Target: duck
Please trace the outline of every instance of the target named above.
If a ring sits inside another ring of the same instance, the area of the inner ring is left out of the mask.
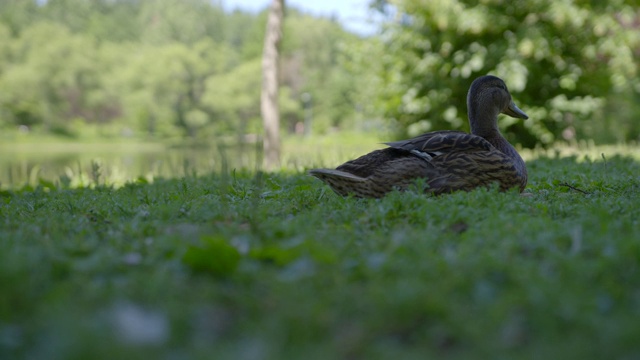
[[[446,130],[429,132],[407,140],[386,142],[387,148],[376,150],[341,165],[334,169],[311,169],[308,173],[329,185],[334,192],[344,197],[351,196],[362,198],[380,198],[395,190],[404,191],[416,184],[422,186],[425,193],[437,195],[461,191],[469,191],[481,187],[489,188],[497,185],[501,192],[516,188],[521,194],[526,186],[528,177],[525,162],[513,146],[501,134],[498,127],[498,114],[504,114],[513,118],[528,119],[528,115],[515,104],[505,82],[497,76],[486,75],[477,78],[472,82],[467,95],[467,104],[470,133],[460,131]]]

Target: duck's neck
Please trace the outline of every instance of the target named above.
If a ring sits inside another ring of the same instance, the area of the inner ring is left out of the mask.
[[[497,128],[487,129],[483,131],[478,132],[472,131],[473,134],[483,137],[497,149],[511,158],[519,169],[524,173],[526,173],[525,165],[523,160],[519,154],[516,150],[502,135]]]
[[[512,152],[511,149],[517,154],[514,149],[501,134],[497,125],[497,120],[499,113],[497,106],[492,106],[490,101],[481,98],[469,97],[468,102],[469,120],[471,132],[473,134],[484,138],[497,148],[510,156]]]
[[[470,127],[472,134],[480,136],[486,139],[497,137],[502,137],[497,126],[497,119],[499,112],[496,106],[492,106],[490,101],[487,101],[482,98],[468,96],[467,104]]]
[[[468,99],[469,122],[472,134],[483,137],[495,147],[513,160],[516,167],[525,180],[527,176],[526,166],[523,160],[516,150],[501,134],[497,126],[497,118],[499,114],[497,108],[485,105],[489,102],[477,101],[481,99]]]

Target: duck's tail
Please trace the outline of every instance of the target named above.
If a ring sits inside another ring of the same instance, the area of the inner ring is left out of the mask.
[[[379,194],[375,191],[372,190],[371,183],[369,179],[346,172],[333,169],[312,169],[307,173],[321,180],[327,184],[339,195],[344,196],[351,194],[357,197],[380,197],[384,195],[384,193]]]

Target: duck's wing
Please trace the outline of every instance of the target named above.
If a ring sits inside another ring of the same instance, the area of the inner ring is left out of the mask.
[[[456,152],[479,152],[495,150],[491,144],[483,138],[478,136],[458,131],[450,131],[446,130],[427,133],[417,137],[407,140],[385,143],[389,148],[374,151],[340,165],[335,169],[363,177],[367,177],[378,171],[382,167],[389,163],[406,157],[413,158],[418,157],[426,161],[431,167],[433,157]]]
[[[431,165],[435,170],[428,183],[435,192],[448,192],[458,190],[468,190],[480,186],[487,186],[495,182],[500,184],[501,189],[505,190],[512,187],[519,187],[523,189],[526,183],[526,176],[519,170],[511,157],[495,147],[488,141],[481,137],[463,132],[451,131],[440,131],[425,134],[415,138],[407,140],[387,143],[391,148],[401,149],[423,159]]]
[[[412,155],[406,150],[391,147],[384,149],[376,150],[352,160],[346,162],[335,169],[341,171],[353,174],[360,177],[367,177],[376,171],[385,164],[391,161],[405,157],[412,157]]]
[[[311,169],[309,174],[318,178],[327,184],[338,194],[344,196],[351,194],[357,197],[368,198],[380,198],[394,189],[403,190],[415,183],[417,178],[435,178],[439,176],[436,169],[429,163],[405,151],[388,148],[382,150],[378,150],[341,165],[335,169]]]
[[[429,160],[433,157],[453,152],[458,152],[491,151],[495,149],[488,141],[479,136],[458,131],[437,131],[421,135],[412,139],[385,143],[392,148],[406,151]]]

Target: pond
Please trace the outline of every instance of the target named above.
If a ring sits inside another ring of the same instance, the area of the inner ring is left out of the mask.
[[[173,146],[157,144],[84,144],[62,143],[64,144],[18,144],[0,147],[0,188],[20,187],[28,184],[33,186],[47,182],[72,186],[85,186],[91,184],[121,185],[135,179],[150,181],[158,177],[172,178],[190,175],[197,175],[234,169],[255,168],[257,158],[261,156],[254,145],[241,147]]]
[[[203,146],[175,145],[156,143],[28,143],[0,144],[0,189],[17,188],[27,185],[61,185],[74,187],[101,184],[120,186],[130,181],[152,181],[157,177],[172,178],[244,169],[255,171],[262,158],[261,144],[256,142],[239,145],[217,144]],[[334,167],[349,159],[381,146],[378,141],[368,138],[362,141],[344,142],[340,139],[322,138],[297,138],[285,140],[282,146],[282,168],[292,171],[302,171],[311,167]]]

